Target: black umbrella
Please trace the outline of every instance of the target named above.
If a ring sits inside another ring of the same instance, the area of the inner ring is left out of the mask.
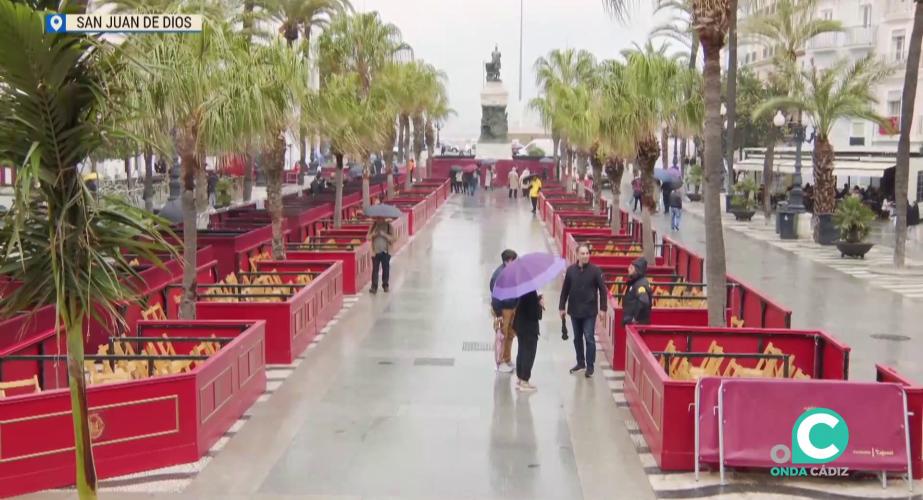
[[[562,326],[561,330],[562,336],[562,340],[568,340],[568,331],[566,321],[566,317],[562,316]]]
[[[450,171],[454,173],[455,172],[461,171],[463,170],[461,166],[459,165],[453,165],[450,167]]]

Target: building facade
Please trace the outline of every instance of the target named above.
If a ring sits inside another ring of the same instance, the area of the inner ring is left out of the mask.
[[[871,53],[886,59],[895,65],[896,71],[874,90],[878,100],[878,113],[898,124],[900,115],[902,92],[910,34],[912,29],[914,6],[914,0],[817,0],[816,17],[841,21],[843,32],[822,34],[809,41],[799,62],[806,69],[812,65],[819,69],[828,68],[838,60],[845,57],[855,60]],[[861,150],[896,151],[898,136],[890,134],[876,124],[862,120],[837,122],[831,138],[836,151]],[[740,65],[750,67],[763,77],[771,71],[772,51],[758,45],[741,43],[739,50]],[[917,89],[917,107],[911,135],[911,150],[919,152],[923,142],[923,86]],[[773,8],[774,0],[754,0],[741,11],[741,20],[755,12]]]

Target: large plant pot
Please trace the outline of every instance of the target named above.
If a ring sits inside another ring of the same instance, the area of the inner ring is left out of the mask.
[[[736,221],[750,221],[756,212],[751,210],[739,209],[733,208],[729,211],[735,216]]]
[[[838,241],[839,237],[838,231],[834,224],[832,214],[815,214],[814,238],[816,242],[822,245],[833,245]]]
[[[690,201],[695,202],[700,202],[702,199],[702,194],[698,193],[687,193],[687,197]]]
[[[864,255],[875,245],[873,243],[859,242],[836,241],[835,245],[841,254],[841,258],[846,257],[860,258],[864,259]]]

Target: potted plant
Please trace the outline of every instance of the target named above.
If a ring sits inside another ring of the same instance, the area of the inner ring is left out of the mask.
[[[754,195],[757,189],[755,182],[749,179],[745,179],[735,184],[733,193],[730,204],[731,206],[730,211],[738,221],[750,221],[759,207]]]
[[[852,197],[846,197],[839,204],[833,216],[834,225],[839,231],[840,239],[835,243],[842,257],[855,257],[862,258],[875,244],[864,242],[871,229],[871,225],[875,217],[874,213],[860,198]]]
[[[688,169],[686,175],[686,182],[687,186],[692,188],[692,190],[687,189],[687,196],[690,201],[697,202],[702,200],[702,195],[700,192],[701,185],[703,180],[703,170],[701,166],[697,164],[693,164]]]

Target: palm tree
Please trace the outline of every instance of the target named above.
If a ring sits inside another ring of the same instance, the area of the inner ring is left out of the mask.
[[[830,138],[831,130],[837,121],[845,119],[864,119],[883,124],[888,122],[874,111],[873,106],[877,101],[872,90],[878,82],[886,78],[893,72],[893,68],[870,55],[853,63],[847,58],[839,60],[831,68],[819,71],[814,68],[801,72],[802,83],[798,86],[805,89],[794,96],[772,98],[754,111],[754,116],[769,116],[778,110],[787,109],[808,113],[814,123],[816,136],[813,154],[813,169],[815,181],[814,214],[817,219],[815,226],[815,239],[819,241],[827,220],[831,219],[835,206],[834,150]]]
[[[910,39],[902,97],[900,128],[895,176],[896,218],[894,262],[897,267],[904,267],[906,258],[907,224],[907,214],[909,171],[910,133],[914,119],[915,100],[919,70],[921,50],[921,41],[923,41],[923,1],[917,0],[915,5],[914,22]]]
[[[284,259],[284,252],[282,187],[287,129],[297,123],[296,116],[301,109],[301,104],[307,97],[307,71],[303,59],[290,44],[272,43],[268,45],[252,46],[249,51],[243,52],[248,56],[243,61],[249,69],[241,84],[250,91],[240,97],[246,110],[253,134],[264,146],[264,168],[267,178],[267,207],[271,216],[273,257],[279,260]]]
[[[585,50],[565,49],[567,50],[554,49],[547,56],[538,58],[533,65],[533,70],[536,75],[536,83],[546,97],[555,94],[553,89],[572,86],[582,82],[588,82],[593,76],[596,64],[595,57],[589,52]],[[554,123],[550,121],[544,125],[551,129],[553,144],[553,155],[556,166],[560,171],[559,154],[562,139]],[[533,109],[538,110],[543,119],[554,117],[554,100],[548,100],[547,105],[551,106],[543,111],[541,101],[536,101]],[[553,111],[546,115],[545,111]],[[571,183],[565,182],[568,187]]]
[[[180,310],[181,318],[194,318],[196,252],[195,185],[206,151],[230,151],[257,130],[258,124],[253,123],[251,105],[256,97],[253,88],[246,85],[251,82],[246,76],[249,71],[249,46],[244,35],[234,32],[229,24],[215,18],[206,22],[201,34],[195,37],[171,34],[151,35],[148,55],[151,71],[145,82],[147,87],[163,96],[163,104],[158,116],[175,133],[176,151],[181,161],[183,190],[182,194],[184,255],[183,295]]]
[[[325,76],[321,90],[323,94],[325,82],[333,75],[356,75],[359,83],[360,100],[367,103],[375,85],[387,66],[401,58],[406,53],[411,52],[410,46],[403,41],[399,28],[392,24],[383,22],[376,11],[349,16],[341,16],[336,18],[319,38],[319,65],[321,72]],[[362,159],[364,192],[368,190],[369,174],[369,159],[367,153]],[[368,204],[368,199],[364,195],[364,204]],[[342,175],[338,174],[337,178],[342,179]],[[342,192],[342,188],[338,188],[338,193]],[[359,151],[357,158],[363,153]]]
[[[710,289],[723,291],[726,287],[726,260],[719,195],[721,190],[723,173],[721,144],[722,118],[720,113],[721,99],[721,69],[720,52],[725,43],[730,25],[732,0],[691,0],[691,21],[700,42],[704,58],[703,76],[704,80],[705,114],[704,141],[706,256],[706,278]],[[709,324],[713,326],[725,325],[726,293],[709,293],[708,298],[708,308]],[[625,18],[633,2],[629,0],[602,0],[615,16]]]
[[[74,431],[77,492],[81,499],[95,499],[97,483],[87,416],[87,398],[84,374],[84,322],[92,314],[122,320],[116,304],[136,298],[123,277],[138,276],[124,256],[129,252],[155,263],[161,263],[155,254],[169,248],[158,231],[168,230],[164,223],[147,212],[114,199],[98,202],[83,182],[77,166],[99,147],[105,134],[119,134],[117,130],[103,130],[111,119],[101,115],[103,98],[117,98],[109,84],[119,66],[117,50],[101,41],[74,35],[47,36],[42,28],[44,12],[35,12],[26,5],[0,2],[0,45],[18,49],[0,51],[0,156],[18,166],[14,205],[0,225],[0,273],[28,284],[15,290],[0,303],[0,317],[47,304],[54,304],[58,322],[66,334],[68,375]]]
[[[379,117],[383,115],[380,110],[375,108],[377,91],[370,96],[362,96],[362,82],[358,74],[352,73],[338,74],[332,73],[324,80],[322,91],[306,100],[304,109],[301,116],[317,117],[304,125],[317,132],[324,134],[330,140],[331,150],[336,159],[336,192],[334,212],[334,227],[339,228],[342,222],[342,198],[344,157],[348,156],[356,158],[368,153],[370,144],[380,144],[387,133],[387,127],[382,127]]]
[[[303,54],[305,61],[309,63],[311,36],[314,28],[325,28],[335,16],[347,15],[352,12],[352,6],[349,0],[263,0],[263,8],[268,12],[271,19],[280,23],[279,31],[291,47],[301,37],[303,41]],[[300,129],[299,134],[299,183],[302,183],[307,160],[306,153],[308,145],[305,129]]]

